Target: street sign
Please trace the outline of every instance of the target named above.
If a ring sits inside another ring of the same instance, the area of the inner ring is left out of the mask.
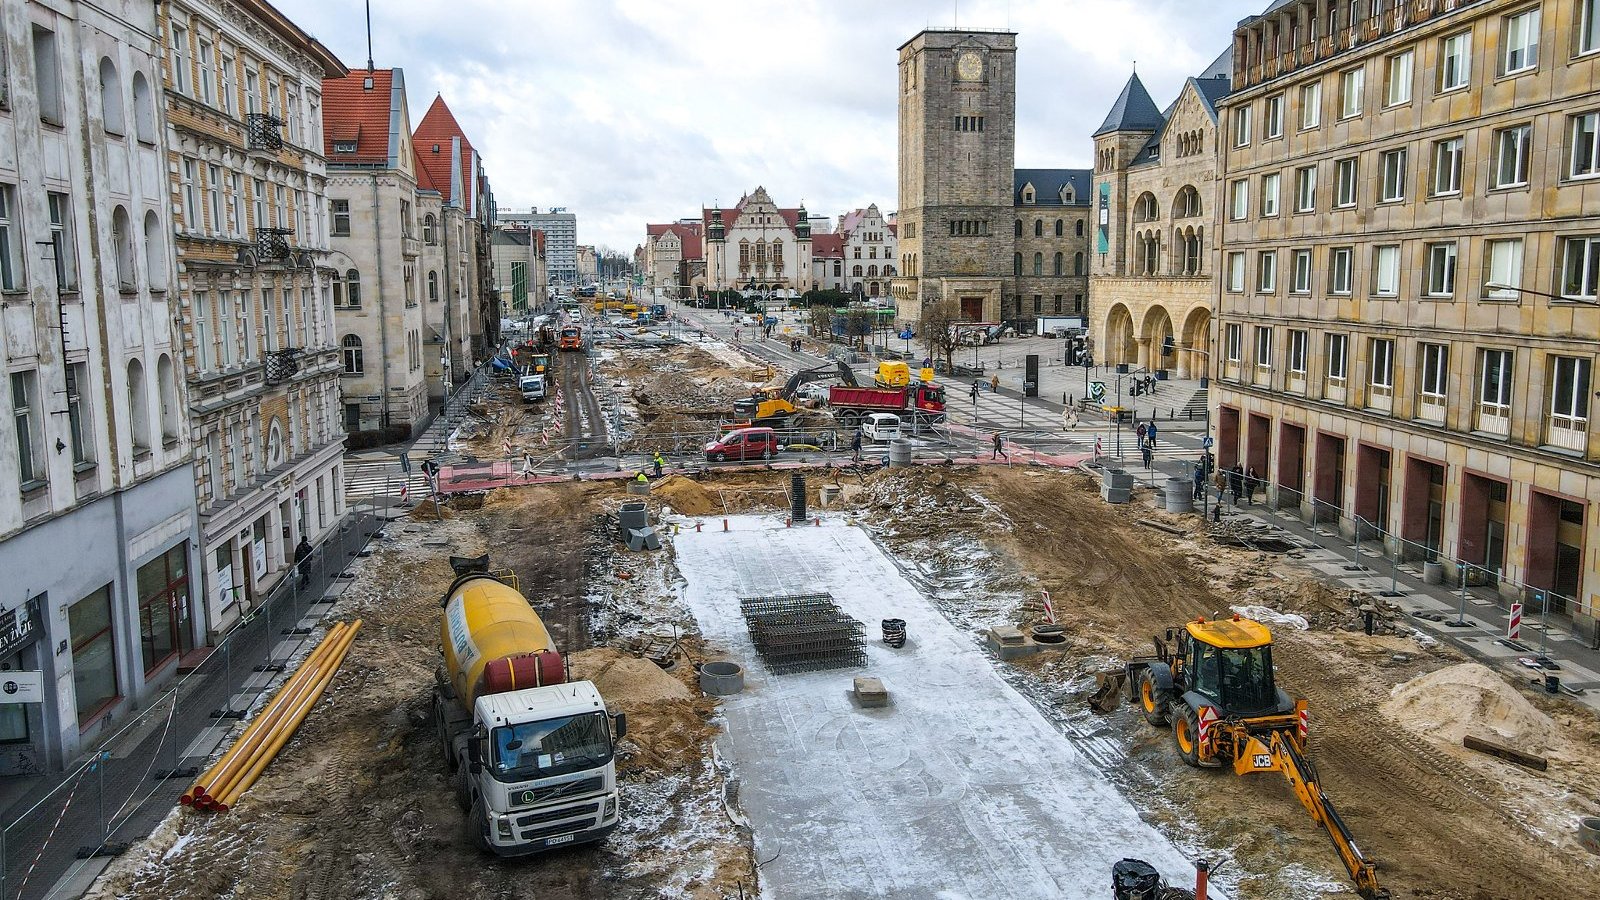
[[[412,471],[411,461],[408,452],[402,452],[400,456],[400,461],[402,472],[408,474]]]
[[[900,333],[899,337],[904,340],[908,340],[913,339],[914,335],[911,329],[907,328]]]
[[[43,673],[39,671],[0,671],[0,703],[43,703]]]
[[[1210,436],[1203,437],[1202,448],[1209,450],[1214,446],[1214,439]]]
[[[1106,387],[1104,382],[1096,381],[1090,383],[1089,391],[1091,400],[1097,403],[1103,403],[1106,395]]]

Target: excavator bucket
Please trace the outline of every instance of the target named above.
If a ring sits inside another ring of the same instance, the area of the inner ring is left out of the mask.
[[[1237,775],[1246,775],[1266,772],[1281,771],[1282,767],[1281,762],[1262,739],[1250,734],[1241,751],[1234,756],[1234,768]]]
[[[1096,686],[1088,701],[1090,708],[1098,712],[1107,713],[1114,712],[1119,705],[1121,692],[1127,678],[1125,670],[1096,673]]]

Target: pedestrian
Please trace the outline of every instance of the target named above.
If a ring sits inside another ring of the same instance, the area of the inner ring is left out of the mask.
[[[999,381],[998,374],[992,376],[990,381],[991,393],[997,393],[998,391]]]
[[[1147,425],[1143,422],[1139,422],[1136,427],[1135,432],[1138,445],[1142,448],[1146,446],[1148,430]]]
[[[1075,431],[1079,424],[1079,418],[1077,410],[1073,407],[1069,406],[1063,410],[1063,424],[1065,429],[1071,431]]]
[[[1148,424],[1146,435],[1150,449],[1155,450],[1157,446],[1158,425],[1153,418]]]
[[[520,475],[525,481],[534,475],[535,465],[531,452],[527,452],[524,457],[523,464]]]
[[[652,462],[654,469],[654,476],[659,479],[663,473],[663,468],[665,464],[665,460],[660,452],[656,451],[653,455]]]
[[[1002,458],[1009,459],[1003,445],[1003,439],[1000,433],[996,432],[992,438],[992,450],[991,459]]]
[[[313,550],[309,540],[303,535],[294,552],[294,557],[300,576],[300,587],[307,587],[310,583],[311,558]]]
[[[978,381],[975,379],[971,386],[970,396],[973,403],[976,404],[979,395],[980,389]]]
[[[1234,505],[1238,505],[1240,499],[1243,494],[1244,471],[1242,465],[1236,463],[1228,472],[1228,480],[1229,490],[1232,496]]]
[[[1153,462],[1154,456],[1152,448],[1146,443],[1141,449],[1144,466],[1147,470],[1153,469]]]
[[[1253,504],[1255,492],[1262,486],[1262,482],[1256,467],[1250,466],[1246,474],[1246,478],[1245,482],[1247,503]]]
[[[862,456],[862,432],[858,429],[854,431],[851,442],[851,447],[853,458],[853,462],[860,463]]]
[[[1193,470],[1193,500],[1203,500],[1205,492],[1205,469],[1203,461],[1195,464]]]

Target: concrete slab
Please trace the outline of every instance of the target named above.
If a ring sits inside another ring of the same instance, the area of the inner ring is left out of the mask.
[[[182,757],[186,759],[203,759],[209,757],[218,747],[232,728],[232,724],[203,727],[183,752]]]
[[[1103,900],[1112,864],[1128,855],[1145,859],[1176,883],[1193,882],[1193,869],[1182,853],[1117,792],[1087,753],[1005,682],[971,636],[950,624],[900,573],[863,530],[826,519],[822,528],[784,529],[782,520],[734,516],[730,533],[723,532],[717,527],[698,534],[686,529],[674,540],[685,585],[682,596],[709,640],[729,649],[729,658],[746,666],[748,689],[723,701],[727,731],[719,746],[741,780],[740,802],[754,829],[764,897],[773,898],[856,897],[906,898],[1006,896],[1010,900]],[[872,642],[867,647],[870,671],[894,687],[894,715],[867,715],[854,706],[836,671],[770,677],[760,665],[739,612],[738,597],[827,590],[845,612],[863,622],[902,617],[918,641],[898,652]]]
[[[102,872],[114,861],[115,857],[103,856],[75,862],[69,869],[56,883],[45,896],[51,897],[74,898],[83,896],[91,887]]]

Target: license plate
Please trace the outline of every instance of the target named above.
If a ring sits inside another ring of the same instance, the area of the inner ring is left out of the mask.
[[[574,835],[569,834],[549,838],[545,841],[547,846],[561,844],[570,842],[574,839]]]

